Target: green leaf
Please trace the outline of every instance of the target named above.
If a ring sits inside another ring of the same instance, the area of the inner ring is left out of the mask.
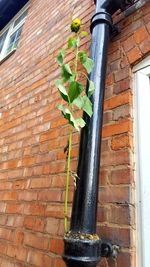
[[[80,42],[80,38],[78,37],[76,38],[70,37],[68,41],[68,47],[69,49],[73,47],[75,48],[79,47]]]
[[[80,117],[76,119],[76,122],[79,127],[82,128],[86,125],[85,121],[81,118]]]
[[[75,100],[74,98],[73,104],[76,105],[79,109],[83,109],[82,108],[84,104],[84,101],[82,96],[80,94]]]
[[[88,97],[89,97],[93,94],[94,90],[94,85],[93,81],[89,80],[88,89]]]
[[[69,97],[71,103],[78,97],[83,90],[83,88],[82,84],[81,84],[76,81],[74,81],[70,83],[69,89],[68,93]]]
[[[82,65],[83,65],[86,70],[88,74],[91,73],[92,70],[94,66],[93,60],[86,56],[88,55],[83,51],[79,53],[80,61]]]
[[[88,74],[90,74],[94,66],[93,60],[89,58],[87,58],[85,62],[84,61],[83,65],[85,68]]]
[[[64,64],[63,63],[64,58],[65,54],[65,51],[64,50],[60,50],[58,55],[57,58],[57,63],[60,65]]]
[[[84,103],[82,107],[85,112],[90,116],[88,117],[91,117],[93,113],[92,108],[92,104],[90,100],[87,96],[83,96],[83,99]]]
[[[78,123],[77,123],[69,109],[65,108],[63,105],[59,104],[58,107],[58,108],[62,113],[65,119],[67,119],[69,124],[73,126],[75,129],[79,131],[79,127]]]
[[[86,31],[82,31],[81,34],[81,36],[86,37],[88,36],[88,33]]]
[[[60,94],[65,101],[69,103],[69,99],[68,94],[65,87],[63,85],[61,81],[62,80],[57,80],[56,79],[55,84],[58,89],[60,93]]]
[[[61,75],[64,82],[67,82],[70,78],[72,76],[72,72],[70,68],[69,64],[63,64],[61,68]]]
[[[68,47],[69,49],[74,46],[74,41],[75,41],[73,37],[70,37],[68,41]]]
[[[87,55],[85,51],[81,51],[80,53],[79,51],[79,55],[81,64],[82,64],[86,61],[87,57]]]

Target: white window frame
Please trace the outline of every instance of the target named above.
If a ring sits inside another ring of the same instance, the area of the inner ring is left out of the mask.
[[[137,245],[137,251],[136,256],[137,267],[145,267],[149,266],[150,258],[150,203],[150,163],[149,158],[150,148],[150,93],[150,56],[133,68],[134,78],[134,99],[135,103],[134,107],[135,123],[135,163],[136,193],[136,210],[137,218],[136,222],[137,228],[137,239],[136,237]]]
[[[17,19],[27,10],[28,10],[29,6],[29,3],[27,3],[11,20],[0,32],[0,37],[7,31],[8,31],[3,45],[2,49],[0,53],[0,62],[6,57],[14,51],[17,49],[15,48],[13,48],[10,52],[6,53],[10,39],[10,38],[14,32],[15,32],[25,23],[26,17],[26,15],[15,27],[14,25]]]

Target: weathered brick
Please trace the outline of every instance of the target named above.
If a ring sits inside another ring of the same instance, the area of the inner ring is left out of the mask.
[[[46,232],[54,235],[58,233],[59,225],[59,220],[54,218],[49,218],[51,219],[47,219],[46,228],[45,227]]]
[[[114,135],[123,133],[128,132],[132,132],[132,122],[130,120],[126,120],[126,121],[119,122],[114,124],[104,126],[103,129],[102,134],[104,138],[107,137],[112,136]]]
[[[43,250],[47,250],[48,248],[49,243],[49,239],[46,237],[42,236],[38,236],[30,233],[26,233],[24,239],[24,243],[27,247],[28,246],[39,249]]]
[[[130,167],[126,166],[122,167],[122,168],[120,167],[115,169],[111,171],[110,178],[110,183],[115,184],[113,185],[126,184],[131,184],[129,183],[133,184],[132,183],[134,175],[133,171]]]
[[[110,110],[116,108],[116,107],[131,103],[132,97],[130,92],[125,92],[127,93],[120,94],[109,99],[105,101],[104,106],[104,110]]]
[[[145,40],[145,39],[149,37],[148,33],[145,27],[145,26],[141,27],[140,28],[135,31],[137,32],[134,32],[134,38],[136,43],[138,44]]]
[[[31,265],[34,265],[39,267],[43,266],[48,267],[52,267],[52,259],[47,255],[43,254],[39,252],[29,251],[28,255],[27,256],[27,263]]]
[[[131,235],[131,230],[127,228],[107,227],[109,226],[99,226],[97,230],[99,231],[96,231],[100,234],[101,238],[103,238],[107,240],[112,239],[113,239],[115,243],[122,247],[128,247],[132,244]]]
[[[112,138],[111,145],[112,150],[116,150],[129,147],[132,147],[132,137],[127,134],[121,134],[123,135],[116,136]]]
[[[136,48],[131,49],[127,54],[128,59],[131,65],[132,64],[134,63],[142,57],[142,54],[138,47],[134,47]]]
[[[99,197],[99,201],[101,204],[108,203],[118,203],[122,204],[129,203],[131,199],[131,194],[129,186],[111,186],[109,187],[102,187],[100,188]]]
[[[50,242],[50,252],[60,255],[62,255],[64,248],[64,243],[62,239],[51,239]]]

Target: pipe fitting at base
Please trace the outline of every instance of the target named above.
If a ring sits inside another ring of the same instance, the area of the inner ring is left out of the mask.
[[[101,257],[101,241],[98,237],[96,240],[92,240],[88,239],[83,235],[79,235],[81,236],[79,237],[84,239],[74,238],[71,233],[69,237],[64,236],[66,237],[64,239],[65,249],[63,257],[63,258],[68,267],[96,267],[97,263],[100,261]]]

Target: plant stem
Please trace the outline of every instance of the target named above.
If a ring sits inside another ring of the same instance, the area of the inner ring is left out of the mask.
[[[67,165],[67,169],[66,184],[65,199],[64,214],[64,226],[65,234],[68,230],[68,199],[69,185],[70,169],[71,154],[72,138],[72,126],[70,126],[69,141],[68,152]]]
[[[77,80],[77,76],[78,62],[78,48],[79,50],[78,46],[78,44],[75,49],[75,71],[74,69],[75,75],[75,80]],[[76,40],[77,40],[79,35],[78,34],[77,32],[76,34]]]
[[[69,137],[68,155],[67,160],[67,167],[66,184],[65,196],[64,213],[64,228],[66,234],[68,230],[68,200],[69,184],[70,171],[71,155],[72,138],[72,126],[70,126]],[[75,80],[77,80],[78,61],[78,49],[79,51],[78,45],[76,45],[75,52],[75,59],[74,63],[75,62],[74,66],[75,66],[74,72],[75,76]],[[79,36],[77,32],[76,34],[76,41],[78,37]],[[69,103],[69,106],[72,111],[71,103]]]

